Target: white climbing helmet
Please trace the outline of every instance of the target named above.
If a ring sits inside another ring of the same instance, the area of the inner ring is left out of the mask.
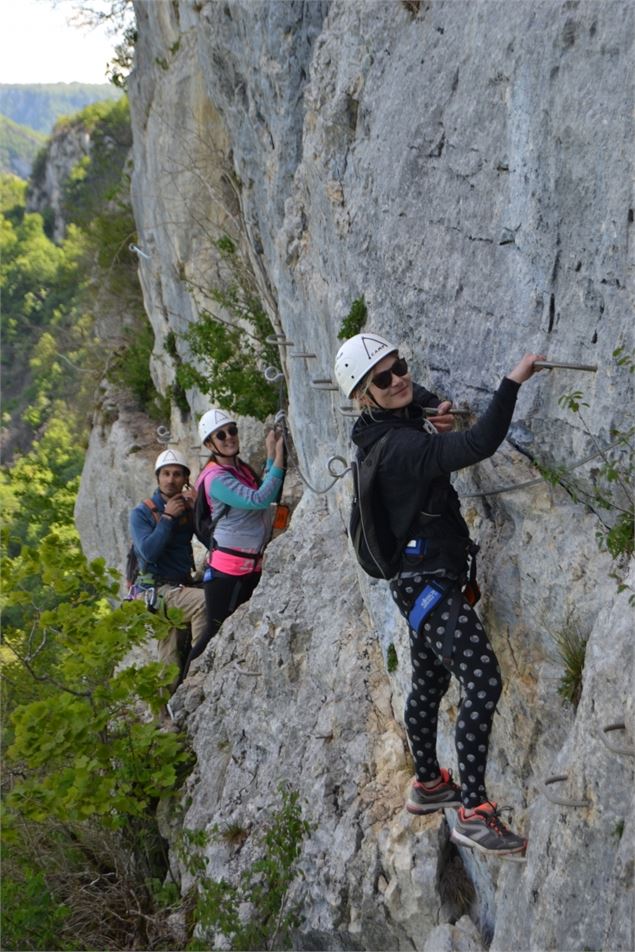
[[[224,410],[216,408],[211,408],[200,419],[198,426],[200,440],[202,444],[218,429],[223,426],[232,423],[236,423],[235,419],[227,414]]]
[[[346,396],[350,398],[354,390],[367,373],[388,354],[398,351],[398,347],[379,335],[368,332],[356,335],[343,343],[336,356],[334,370],[338,384]]]
[[[171,449],[167,449],[158,456],[155,463],[155,474],[157,474],[162,467],[169,465],[178,465],[185,469],[188,476],[190,475],[190,468],[184,456],[179,452]]]

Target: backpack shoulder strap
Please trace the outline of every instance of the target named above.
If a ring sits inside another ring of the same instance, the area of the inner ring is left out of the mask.
[[[151,512],[157,524],[161,517],[161,514],[153,500],[148,498],[143,501],[143,503]]]

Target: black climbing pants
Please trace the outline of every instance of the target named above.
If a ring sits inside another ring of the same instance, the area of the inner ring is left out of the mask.
[[[249,599],[261,579],[261,572],[253,572],[243,575],[231,575],[214,570],[212,579],[204,583],[204,588],[208,622],[207,632],[198,639],[191,649],[184,668],[182,679],[186,677],[189,667],[193,660],[201,655],[211,640],[217,633],[222,624],[238,607]]]
[[[417,778],[421,781],[432,781],[440,774],[436,751],[437,722],[440,703],[449,686],[452,673],[460,681],[462,697],[457,716],[455,739],[459,769],[462,804],[471,809],[487,799],[485,780],[488,746],[493,717],[502,688],[500,670],[495,654],[477,615],[457,589],[435,609],[425,621],[418,634],[411,629],[412,688],[406,703],[405,723],[416,767]],[[450,617],[451,599],[461,598],[461,604],[454,634],[451,660],[447,668],[441,659],[446,623]],[[399,578],[391,584],[393,598],[406,618],[413,600],[405,590],[412,580]]]

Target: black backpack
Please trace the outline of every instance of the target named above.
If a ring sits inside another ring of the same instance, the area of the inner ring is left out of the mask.
[[[215,527],[221,518],[226,515],[231,507],[225,504],[220,504],[213,515],[211,510],[205,487],[205,482],[203,478],[198,487],[193,514],[194,533],[201,544],[210,550],[213,546],[213,539]],[[261,480],[251,467],[247,463],[242,464],[250,471],[259,486],[261,485]]]
[[[139,566],[137,554],[133,544],[131,542],[126,557],[126,564],[125,575],[128,592],[132,589],[139,573]],[[156,522],[161,518],[161,514],[158,510],[153,500],[148,498],[143,501],[144,505],[150,510]]]
[[[374,578],[392,579],[399,569],[403,552],[404,540],[398,540],[390,530],[389,516],[374,490],[374,483],[382,452],[390,432],[389,430],[374,444],[366,455],[362,455],[360,449],[351,465],[354,484],[354,494],[349,523],[349,535],[358,561],[365,573]]]

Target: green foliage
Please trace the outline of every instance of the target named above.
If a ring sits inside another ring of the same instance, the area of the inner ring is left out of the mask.
[[[559,682],[558,692],[565,702],[577,708],[582,691],[583,675],[588,637],[580,633],[576,620],[570,615],[565,621],[561,629],[552,636],[558,652],[560,662],[563,668],[563,673]]]
[[[614,350],[612,356],[615,358],[617,366],[624,367],[631,373],[635,373],[635,352],[628,353],[624,347],[620,346]]]
[[[166,700],[175,669],[153,664],[122,667],[131,649],[166,631],[167,623],[138,603],[117,604],[118,582],[100,560],[88,564],[81,552],[73,521],[75,495],[83,452],[78,437],[81,427],[69,408],[59,405],[32,450],[1,473],[0,494],[4,523],[1,571],[3,620],[2,738],[5,755],[3,774],[3,947],[9,949],[83,949],[126,948],[134,935],[139,948],[174,948],[168,913],[155,895],[155,882],[164,880],[168,867],[155,816],[156,805],[177,789],[192,760],[181,735],[159,733],[151,717]]]
[[[154,345],[154,333],[148,320],[140,318],[139,323],[133,328],[125,328],[123,335],[123,344],[115,355],[107,374],[110,381],[129,390],[136,399],[139,406],[152,418],[158,421],[170,419],[170,399],[162,397],[156,389],[150,373],[150,360]]]
[[[124,28],[122,33],[120,42],[116,45],[114,55],[108,66],[108,77],[111,83],[116,87],[123,90],[127,89],[127,81],[134,64],[134,53],[138,37],[137,27],[133,24]]]
[[[0,173],[11,173],[24,179],[28,177],[33,163],[38,152],[44,142],[44,136],[36,131],[20,125],[0,114]]]
[[[143,311],[136,261],[127,249],[134,235],[125,168],[127,103],[123,102],[90,110],[82,118],[100,149],[95,163],[83,160],[70,181],[67,197],[73,203],[66,238],[57,246],[47,235],[42,217],[24,211],[24,187],[8,176],[0,178],[0,278],[3,301],[3,424],[14,430],[22,417],[37,434],[33,446],[0,471],[0,501],[4,520],[2,541],[3,677],[4,820],[3,825],[3,948],[25,949],[175,948],[168,922],[176,886],[165,882],[169,864],[156,822],[156,805],[172,796],[192,764],[182,736],[156,730],[156,715],[168,696],[175,669],[152,664],[123,667],[132,649],[165,632],[167,624],[139,603],[118,604],[118,583],[99,560],[88,565],[80,550],[72,516],[94,394],[106,370],[132,389],[140,403],[156,401],[147,366],[153,337]],[[95,340],[95,326],[117,312],[123,314],[121,340]]]
[[[597,534],[600,548],[607,551],[615,561],[630,558],[635,550],[634,527],[635,514],[632,490],[633,460],[633,449],[631,441],[635,428],[625,431],[612,431],[613,445],[609,450],[601,447],[591,431],[582,411],[589,406],[580,390],[562,394],[559,404],[576,415],[586,433],[594,443],[600,462],[592,474],[590,482],[575,481],[568,476],[561,479],[573,496],[587,504],[600,518],[601,526]],[[618,348],[614,353],[619,365],[632,371],[635,364],[631,355]],[[606,517],[599,516],[599,511],[606,512]]]
[[[123,666],[131,650],[165,631],[169,622],[149,613],[141,602],[117,603],[118,581],[100,559],[88,564],[69,525],[46,533],[35,547],[23,546],[17,555],[3,557],[5,620],[3,628],[3,746],[5,750],[3,844],[5,879],[8,885],[3,912],[15,948],[125,948],[130,933],[161,917],[152,896],[152,880],[164,877],[167,865],[156,826],[155,807],[179,787],[192,762],[182,735],[158,732],[155,721],[140,716],[143,709],[156,715],[168,697],[174,669],[157,663]],[[99,938],[86,939],[94,927],[85,920],[85,902],[99,910]],[[47,891],[34,892],[45,876]],[[24,902],[17,907],[18,890],[24,893]]]
[[[114,102],[101,102],[90,105],[70,119],[67,123],[86,132],[91,136],[91,154],[83,157],[72,170],[63,187],[64,218],[86,228],[98,216],[109,214],[108,203],[116,197],[120,190],[123,169],[132,143],[128,100],[125,96]],[[127,220],[132,221],[130,213]]]
[[[131,140],[127,98],[118,101],[97,103],[66,123],[86,130],[92,137],[91,157],[84,157],[73,170],[65,190],[67,234],[59,246],[50,241],[42,216],[24,212],[24,193],[19,191],[12,176],[1,178],[2,214],[0,221],[0,288],[3,304],[2,345],[3,391],[5,406],[4,424],[11,423],[12,433],[24,429],[38,430],[47,425],[60,399],[90,409],[97,388],[104,375],[119,385],[129,384],[141,407],[157,417],[165,414],[165,401],[161,401],[150,376],[149,357],[152,347],[152,332],[145,313],[137,273],[137,260],[128,248],[136,233],[129,198],[129,181],[125,167]],[[95,340],[94,327],[99,318],[122,313],[120,338],[105,342]]]
[[[313,830],[311,824],[303,818],[298,793],[282,785],[279,789],[282,805],[272,814],[268,823],[256,834],[258,857],[242,874],[237,886],[225,880],[213,881],[206,874],[206,860],[200,851],[209,842],[209,835],[204,832],[186,831],[181,849],[181,859],[197,880],[198,896],[194,912],[195,925],[211,938],[220,934],[227,939],[232,950],[264,950],[286,947],[291,930],[300,924],[299,906],[289,905],[289,889],[299,873],[297,866],[304,838]],[[192,950],[209,948],[209,942],[194,940],[187,947]],[[225,832],[215,829],[211,834],[225,837]]]
[[[223,287],[198,289],[218,305],[220,317],[203,308],[199,321],[191,325],[183,337],[197,364],[176,360],[176,382],[185,390],[194,386],[228,411],[263,419],[277,410],[278,390],[264,380],[263,371],[266,366],[280,367],[276,344],[267,343],[267,338],[273,334],[273,329],[253,286],[253,280],[234,243],[228,236],[222,236],[216,244],[227,267],[227,279]]]
[[[10,173],[0,175],[0,211],[4,216],[10,220],[17,209],[19,216],[19,220],[22,220],[26,196],[27,183],[20,178]]]
[[[1,886],[0,920],[2,927],[2,946],[4,950],[23,949],[48,951],[59,947],[57,943],[59,934],[70,912],[67,906],[58,904],[48,890],[44,873],[26,866],[18,868],[14,864],[8,876],[5,868]]]
[[[167,699],[173,670],[157,664],[117,669],[132,648],[145,642],[150,632],[159,635],[168,622],[148,613],[143,603],[125,602],[114,609],[109,602],[117,596],[118,582],[100,559],[87,564],[75,540],[52,530],[33,548],[23,547],[18,556],[4,560],[2,576],[9,580],[4,596],[9,605],[20,607],[22,624],[4,626],[4,646],[11,659],[5,667],[8,683],[18,685],[26,672],[34,680],[31,697],[14,706],[11,719],[12,743],[6,754],[10,762],[22,764],[29,777],[14,785],[7,804],[26,818],[39,821],[49,818],[81,821],[96,813],[103,824],[119,827],[131,817],[143,815],[151,803],[174,788],[180,766],[188,760],[178,735],[157,733],[154,724],[139,721],[136,706],[140,701],[156,712]],[[41,592],[53,592],[54,600],[40,598]]]
[[[29,453],[15,461],[12,467],[0,471],[0,498],[5,516],[4,527],[9,554],[16,556],[22,544],[37,546],[41,538],[53,530],[70,538],[76,538],[73,522],[74,505],[83,461],[84,449],[79,439],[79,425],[73,412],[62,413],[60,408],[60,415],[51,420],[40,441],[36,442]],[[10,522],[6,515],[12,515]]]
[[[396,650],[394,644],[391,643],[387,648],[386,657],[386,661],[387,669],[388,673],[394,673],[398,668],[398,659]]]
[[[367,307],[363,296],[354,300],[348,314],[343,320],[337,336],[341,340],[346,340],[361,332],[367,318]]]
[[[41,427],[50,418],[57,397],[71,395],[75,383],[80,403],[84,398],[83,389],[86,381],[74,368],[81,362],[90,322],[72,305],[81,284],[78,274],[79,237],[74,231],[62,246],[58,247],[45,234],[41,215],[24,213],[24,205],[16,202],[16,191],[5,177],[3,183],[3,204],[15,203],[0,216],[0,290],[2,294],[3,318],[1,330],[4,412],[3,422],[19,426],[20,417],[34,429]]]

